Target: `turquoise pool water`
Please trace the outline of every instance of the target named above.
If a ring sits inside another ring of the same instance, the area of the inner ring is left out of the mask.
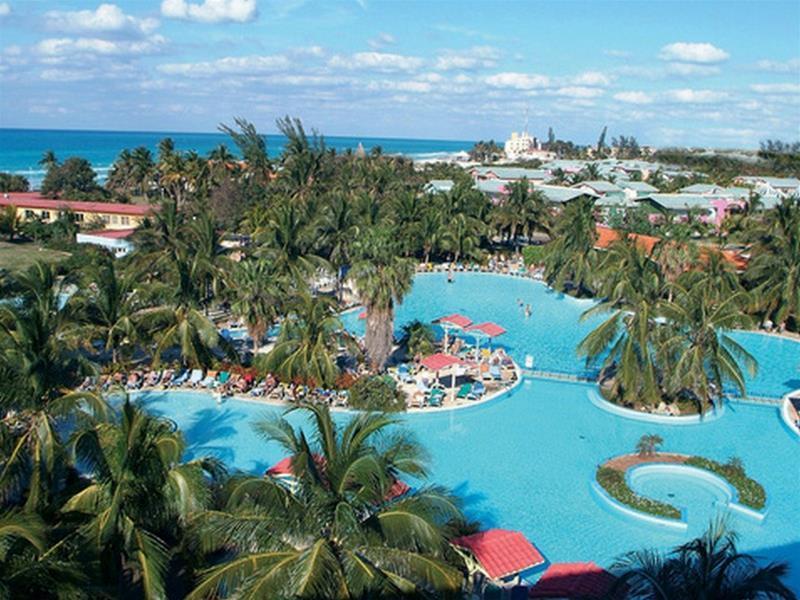
[[[584,375],[591,374],[584,361],[576,355],[575,348],[584,336],[604,319],[602,315],[581,321],[581,314],[595,303],[590,299],[577,299],[556,292],[544,284],[530,279],[478,273],[457,273],[454,282],[448,285],[445,274],[424,274],[416,277],[412,291],[397,311],[396,326],[398,335],[404,324],[416,319],[426,322],[454,312],[462,313],[476,321],[495,321],[509,331],[492,344],[502,346],[522,365],[527,354],[533,356],[535,370]],[[759,371],[754,378],[748,377],[748,395],[779,398],[786,393],[800,387],[800,342],[765,334],[738,331],[730,334],[759,361]],[[359,310],[344,314],[343,320],[347,328],[363,335],[364,321],[358,319]],[[532,314],[528,319],[518,304],[518,299],[532,306]]]
[[[466,513],[484,524],[522,530],[551,561],[593,560],[607,566],[618,554],[641,547],[672,547],[701,532],[717,510],[713,504],[716,496],[699,486],[672,478],[648,480],[645,484],[652,493],[688,509],[688,532],[678,532],[634,520],[613,511],[598,500],[591,488],[596,466],[608,458],[632,451],[641,434],[658,434],[665,438],[664,450],[707,456],[719,460],[740,456],[750,474],[764,485],[768,495],[768,517],[761,523],[731,515],[731,522],[740,535],[741,547],[768,560],[789,560],[794,568],[789,583],[800,591],[800,441],[786,430],[775,407],[735,403],[717,420],[690,426],[658,425],[622,418],[594,406],[586,395],[596,386],[530,378],[506,397],[461,410],[404,415],[404,421],[431,454],[431,480],[450,487],[463,499]],[[531,353],[542,370],[582,369],[573,347],[590,325],[576,323],[587,302],[561,297],[534,281],[483,275],[459,275],[452,286],[435,274],[418,277],[413,291],[398,313],[400,323],[414,317],[428,320],[456,310],[477,319],[495,320],[509,330],[502,343],[518,360]],[[186,392],[153,392],[139,395],[150,410],[173,419],[187,435],[189,458],[212,453],[231,467],[259,474],[283,456],[280,447],[265,444],[252,430],[254,420],[279,413],[281,409],[257,403],[230,400],[219,406],[211,396]],[[743,333],[753,353],[764,352],[774,363],[753,382],[776,394],[798,372],[800,345],[772,344],[781,340]],[[518,297],[533,304],[533,314],[527,321],[515,302]],[[355,329],[360,326],[355,312],[345,318]],[[293,422],[302,423],[300,415],[291,415]]]

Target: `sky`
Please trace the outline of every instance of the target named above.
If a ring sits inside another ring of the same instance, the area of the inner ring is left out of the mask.
[[[634,134],[642,144],[754,147],[765,138],[800,139],[800,4],[799,0],[720,1],[523,1],[233,0],[0,0],[0,127],[158,131],[214,131],[219,123],[240,115],[254,122],[262,132],[275,133],[275,119],[288,113],[327,135],[469,140],[506,138],[512,130],[522,130],[527,112],[530,133],[544,139],[551,125],[559,138],[593,144],[606,124],[609,137]]]

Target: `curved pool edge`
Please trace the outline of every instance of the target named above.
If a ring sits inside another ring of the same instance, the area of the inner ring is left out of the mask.
[[[618,516],[626,517],[632,521],[654,525],[683,533],[688,532],[688,522],[684,519],[683,510],[681,519],[673,519],[650,514],[639,511],[623,504],[607,493],[595,479],[591,482],[590,486],[595,496],[605,507]]]
[[[216,396],[212,390],[204,390],[179,388],[169,389],[147,388],[135,390],[129,390],[127,394],[133,398],[146,394],[163,394],[178,393],[204,396],[218,404],[224,404],[230,400],[280,409],[289,409],[299,406],[296,404],[260,398],[237,395],[225,396],[221,401],[217,400]],[[508,387],[488,395],[481,399],[451,406],[432,407],[408,409],[395,414],[404,415],[439,414],[459,410],[464,410],[486,406],[510,395],[522,384],[523,378],[518,371],[517,379]],[[330,406],[330,412],[355,415],[365,412],[355,408]]]
[[[663,474],[683,476],[688,476],[708,485],[718,491],[725,498],[718,498],[715,502],[732,511],[747,517],[761,525],[768,514],[768,506],[761,510],[757,510],[739,503],[739,497],[737,489],[721,476],[708,470],[690,465],[675,463],[663,463],[653,462],[634,466],[628,469],[625,474],[629,487],[635,491],[634,487],[642,476],[646,476],[650,474]],[[682,508],[681,511],[684,516],[687,509]]]
[[[800,397],[800,389],[787,393],[782,399],[780,407],[780,412],[782,423],[789,432],[794,435],[797,440],[800,441],[800,427],[793,422],[790,412],[790,403],[792,398]]]
[[[710,413],[699,415],[672,416],[649,413],[646,413],[622,407],[605,400],[597,390],[590,390],[586,393],[591,403],[602,410],[615,415],[632,420],[655,423],[662,425],[684,426],[691,425],[699,425],[713,422],[721,418],[725,412],[725,404],[723,403],[720,408],[716,408]]]

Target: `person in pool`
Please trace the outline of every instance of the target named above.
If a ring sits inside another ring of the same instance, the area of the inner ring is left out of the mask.
[[[530,317],[532,313],[532,309],[530,304],[527,304],[525,307],[525,314],[526,318]]]

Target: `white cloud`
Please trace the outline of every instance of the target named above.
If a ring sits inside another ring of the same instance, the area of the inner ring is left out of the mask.
[[[113,56],[114,55],[137,55],[154,53],[160,50],[167,41],[162,36],[154,35],[144,40],[136,41],[115,41],[96,38],[49,38],[41,41],[33,48],[42,57],[56,59],[51,62],[60,62],[64,60],[70,55],[80,54]]]
[[[659,55],[662,60],[707,64],[711,64],[721,62],[729,58],[729,54],[725,51],[709,43],[699,43],[677,42],[663,46]]]
[[[603,95],[603,90],[597,88],[581,86],[566,86],[560,88],[555,91],[555,95],[573,98],[583,98],[581,99],[594,98]]]
[[[390,81],[375,81],[371,82],[366,86],[368,90],[374,91],[383,90],[418,93],[429,93],[433,88],[432,84],[428,82],[415,80],[399,81]]]
[[[490,46],[476,46],[463,51],[455,51],[449,50],[442,53],[437,59],[434,66],[435,69],[443,71],[452,70],[470,70],[478,68],[490,68],[496,66],[497,61],[500,57],[500,51]]]
[[[8,2],[0,2],[0,17],[4,17],[9,15],[11,12],[11,8]]]
[[[571,82],[575,85],[582,86],[606,86],[612,83],[611,77],[601,72],[595,71],[586,71],[572,78]]]
[[[676,62],[667,65],[666,69],[669,74],[685,77],[692,76],[708,76],[718,74],[720,71],[719,67],[710,65],[703,65],[687,63]]]
[[[614,94],[613,98],[621,102],[640,105],[652,103],[653,99],[652,96],[642,91],[625,91]]]
[[[392,35],[388,33],[384,32],[380,32],[379,34],[372,38],[367,41],[368,45],[375,50],[379,50],[387,46],[392,45],[396,43],[396,38]]]
[[[800,94],[800,84],[794,83],[773,83],[771,84],[754,84],[750,86],[750,89],[755,92],[763,94]]]
[[[800,58],[794,58],[784,61],[761,60],[756,63],[756,67],[760,70],[766,71],[783,73],[790,72],[800,72]]]
[[[373,52],[362,52],[347,56],[337,55],[331,58],[328,65],[335,68],[356,69],[372,70],[382,72],[395,72],[402,71],[407,72],[416,70],[423,65],[423,61],[419,58],[415,57],[389,53]]]
[[[727,93],[710,90],[696,90],[687,88],[685,89],[679,89],[671,90],[666,93],[667,98],[675,102],[693,104],[700,104],[716,102],[727,98]]]
[[[273,72],[287,69],[291,64],[287,57],[282,55],[252,55],[240,57],[226,57],[211,61],[206,61],[194,63],[172,63],[162,64],[157,67],[161,73],[191,77],[209,77],[224,74],[255,74],[267,72]]]
[[[156,29],[159,24],[158,20],[153,18],[138,18],[124,13],[116,4],[101,4],[94,10],[66,11],[49,11],[44,14],[45,27],[51,30],[73,33],[128,33],[140,35],[145,35]]]
[[[625,58],[630,56],[630,52],[621,50],[613,49],[607,49],[602,51],[604,55],[619,58]]]
[[[549,78],[545,75],[521,73],[517,72],[503,72],[487,77],[485,81],[489,86],[497,88],[507,88],[521,90],[528,90],[547,87],[550,83]]]
[[[257,9],[256,0],[204,0],[200,3],[183,0],[162,0],[161,7],[161,13],[164,17],[195,21],[206,23],[233,22],[242,23],[254,20],[257,15]]]

